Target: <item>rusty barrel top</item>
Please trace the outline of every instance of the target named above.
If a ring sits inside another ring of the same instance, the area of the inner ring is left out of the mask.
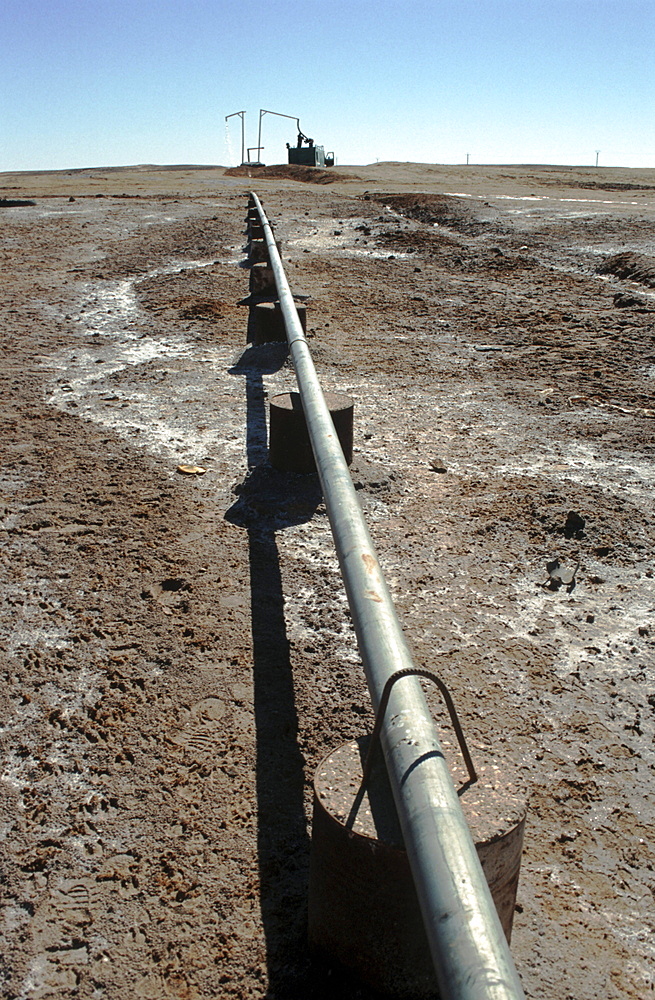
[[[440,741],[450,769],[464,814],[476,844],[488,843],[520,824],[526,816],[527,791],[518,774],[508,767],[489,760],[487,750],[484,761],[473,751],[479,780],[471,784],[456,745],[441,737]],[[368,750],[369,737],[362,737],[339,747],[325,758],[317,769],[314,781],[315,793],[322,806],[339,822],[345,826],[362,778],[363,760]],[[389,847],[404,849],[401,831],[381,755],[378,751],[369,788],[365,793],[356,816],[350,827],[355,834],[385,843]]]

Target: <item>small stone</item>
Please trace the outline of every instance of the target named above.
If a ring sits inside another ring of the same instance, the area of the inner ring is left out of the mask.
[[[628,308],[643,307],[646,303],[643,299],[625,292],[617,292],[613,297],[613,303],[616,308]]]
[[[200,466],[190,465],[183,465],[178,465],[177,470],[178,472],[185,475],[201,475],[206,473],[206,468]]]
[[[443,474],[447,472],[447,468],[444,462],[440,458],[436,457],[431,460],[430,465],[430,469],[435,472]]]

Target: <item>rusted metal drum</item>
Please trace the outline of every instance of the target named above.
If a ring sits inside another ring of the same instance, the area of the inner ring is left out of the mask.
[[[348,971],[379,992],[410,1000],[438,997],[438,989],[415,889],[381,752],[377,753],[368,788],[355,817],[348,818],[360,784],[370,737],[366,736],[341,746],[322,761],[315,776],[309,895],[309,940],[312,951]],[[478,780],[472,785],[453,748],[442,742],[457,789],[461,789],[460,800],[508,942],[511,932],[519,875],[526,809],[526,789],[504,769],[489,763],[481,767],[477,761]]]
[[[250,292],[254,295],[276,295],[277,291],[275,281],[274,272],[268,263],[257,263],[250,268],[249,287]]]
[[[292,392],[273,396],[270,401],[269,457],[272,465],[279,471],[301,473],[316,473],[316,468],[299,392]],[[353,425],[354,403],[352,397],[342,394],[325,392],[324,396],[347,464],[351,465],[353,450]]]
[[[258,263],[263,262],[270,263],[269,258],[269,252],[267,243],[262,239],[253,239],[249,241],[248,252],[248,256],[251,263]],[[275,241],[278,253],[281,253],[281,247],[279,241]]]
[[[283,342],[287,340],[283,314],[279,302],[259,302],[252,307],[249,319],[249,335],[255,345],[271,342]],[[306,308],[303,304],[295,303],[298,315],[303,331],[306,332]]]
[[[254,239],[249,241],[248,250],[248,256],[251,263],[269,262],[268,249],[265,241],[261,239]]]

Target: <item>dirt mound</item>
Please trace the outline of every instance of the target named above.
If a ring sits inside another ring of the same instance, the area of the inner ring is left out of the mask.
[[[629,183],[597,182],[569,181],[571,182],[564,182],[565,186],[606,191],[642,191],[655,190],[655,185]]]
[[[442,247],[460,249],[460,242],[456,237],[441,230],[426,229],[424,230],[416,228],[409,231],[393,229],[381,231],[377,237],[377,245],[402,252],[414,252],[418,251],[433,252]]]
[[[438,225],[464,233],[471,234],[487,228],[497,221],[498,213],[486,203],[475,199],[464,199],[447,195],[423,193],[402,194],[366,193],[363,199],[377,201],[406,217],[431,225]]]
[[[598,273],[603,274],[612,274],[620,278],[632,280],[655,288],[655,259],[650,257],[632,252],[624,252],[610,257],[599,266]]]
[[[223,318],[233,307],[226,304],[218,300],[207,298],[183,300],[179,302],[179,310],[182,318],[192,320],[208,320],[212,321]]]
[[[320,184],[330,184],[337,180],[357,179],[341,174],[337,175],[328,170],[309,166],[295,164],[262,166],[243,165],[234,168],[230,168],[225,171],[225,176],[246,177],[258,177],[282,179],[288,179],[302,182]]]

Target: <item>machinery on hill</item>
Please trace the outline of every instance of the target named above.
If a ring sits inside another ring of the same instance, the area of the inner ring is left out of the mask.
[[[323,146],[316,145],[313,139],[306,136],[300,131],[298,119],[298,134],[296,147],[293,147],[287,142],[288,158],[289,164],[300,164],[321,167],[329,167],[334,165],[334,153],[330,152],[326,154]],[[308,147],[303,149],[303,143]]]
[[[230,117],[239,116],[241,119],[241,131],[242,165],[255,166],[263,166],[260,156],[263,148],[262,141],[262,120],[264,115],[269,114],[290,119],[296,122],[297,132],[297,141],[295,147],[287,142],[288,158],[288,163],[293,164],[320,167],[332,167],[335,162],[334,152],[326,153],[322,145],[316,145],[313,139],[308,137],[301,131],[299,118],[263,109],[260,109],[259,116],[258,145],[247,149],[248,156],[245,160],[245,111],[236,112],[231,115],[226,116],[226,123]],[[251,155],[253,151],[257,154],[256,159],[252,160]]]
[[[316,145],[312,139],[304,135],[300,128],[300,121],[298,117],[278,113],[261,109],[259,119],[259,147],[261,151],[261,129],[263,116],[267,114],[288,118],[295,121],[298,133],[296,146],[292,146],[287,142],[288,158],[288,164],[298,164],[321,167],[334,166],[334,152],[325,154],[324,147]]]

